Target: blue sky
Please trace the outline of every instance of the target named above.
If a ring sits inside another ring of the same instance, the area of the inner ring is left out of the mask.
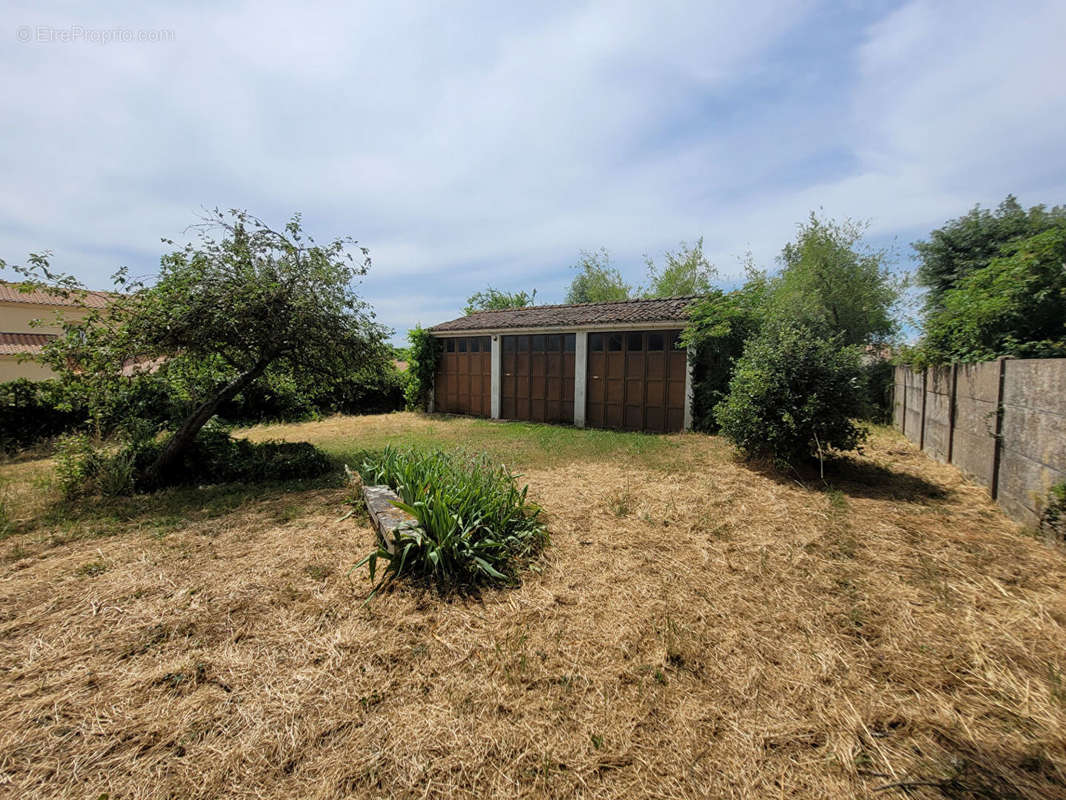
[[[370,248],[374,264],[361,289],[399,340],[410,325],[440,322],[460,314],[466,297],[490,284],[505,289],[537,289],[538,302],[561,302],[580,250],[605,246],[631,283],[644,279],[644,258],[700,236],[725,285],[736,280],[746,250],[766,268],[810,211],[868,220],[873,245],[895,245],[898,269],[911,268],[909,243],[977,203],[992,207],[1011,191],[1025,204],[1066,202],[1066,93],[1056,88],[1066,70],[1066,2],[705,2],[500,4],[484,2],[274,5],[257,3],[7,3],[0,38],[4,84],[0,94],[0,257],[17,264],[31,251],[53,250],[55,265],[99,289],[118,265],[144,276],[156,271],[164,237],[180,238],[201,207],[242,207],[278,225],[297,210],[318,239],[350,234]],[[150,41],[117,41],[145,32]]]

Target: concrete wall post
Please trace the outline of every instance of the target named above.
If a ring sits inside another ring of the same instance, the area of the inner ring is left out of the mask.
[[[490,375],[490,411],[492,419],[499,419],[501,412],[501,392],[502,388],[501,371],[501,340],[499,334],[493,334],[491,338]]]
[[[574,392],[574,426],[583,429],[586,425],[586,407],[587,399],[588,331],[578,331],[575,335],[575,369]]]

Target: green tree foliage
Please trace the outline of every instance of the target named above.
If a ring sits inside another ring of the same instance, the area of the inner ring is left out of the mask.
[[[407,333],[410,344],[408,351],[407,387],[405,393],[406,405],[410,410],[426,410],[430,392],[432,388],[442,352],[442,341],[418,325]]]
[[[746,343],[759,332],[766,317],[771,282],[766,274],[749,264],[747,268],[747,280],[741,288],[728,293],[713,289],[690,309],[689,323],[684,333],[684,343],[695,351],[693,367],[693,422],[696,429],[712,432],[718,428],[713,412],[714,407],[726,397],[736,360],[742,355]]]
[[[853,421],[864,408],[863,372],[860,347],[844,345],[843,333],[825,339],[813,328],[795,321],[787,320],[768,323],[759,335],[749,342],[735,368],[728,397],[716,407],[715,415],[722,431],[747,457],[771,457],[777,464],[795,464],[815,458],[821,458],[830,450],[851,450],[859,447],[867,435],[866,430]]]
[[[353,281],[366,273],[369,263],[367,251],[347,236],[321,246],[305,234],[298,214],[279,232],[243,210],[214,211],[195,228],[199,240],[164,254],[155,284],[129,280],[124,270],[115,275],[115,300],[105,309],[87,309],[83,320],[65,323],[65,332],[46,348],[45,359],[65,381],[83,384],[97,414],[111,406],[132,381],[147,380],[153,369],[164,363],[168,371],[186,370],[192,408],[147,468],[148,484],[166,482],[201,429],[223,405],[256,384],[273,367],[325,381],[341,379],[360,370],[391,367],[384,330],[352,288]],[[31,262],[28,272],[50,291],[66,292],[75,303],[85,292],[71,277],[52,275],[46,262]]]
[[[485,311],[502,310],[528,307],[535,303],[536,289],[528,293],[524,291],[506,292],[490,286],[485,291],[476,293],[468,298],[464,313],[469,315],[479,311]]]
[[[712,282],[717,275],[717,271],[703,255],[703,237],[699,237],[691,248],[686,242],[681,242],[677,252],[665,251],[664,256],[664,264],[660,271],[651,257],[645,256],[648,278],[648,286],[644,291],[644,297],[658,298],[709,294],[712,290]]]
[[[918,283],[926,288],[925,300],[927,313],[933,313],[943,305],[945,293],[956,286],[968,275],[989,265],[991,260],[1001,255],[1004,247],[1014,241],[1030,237],[1049,229],[1060,227],[1066,222],[1066,208],[1060,206],[1049,209],[1042,205],[1035,206],[1026,211],[1013,195],[1009,195],[994,212],[975,206],[968,214],[948,222],[931,233],[928,240],[916,242],[913,246],[919,259],[917,274]]]
[[[1066,219],[1056,227],[1004,245],[1001,255],[991,259],[986,265],[970,271],[942,294],[939,307],[928,315],[918,360],[928,363],[990,360],[1001,356],[1030,357],[1066,356]]]
[[[566,298],[566,303],[582,303],[620,301],[630,299],[634,288],[625,282],[618,270],[611,266],[609,253],[604,247],[597,251],[582,251],[579,263],[573,268],[579,271],[570,285]]]
[[[840,336],[845,345],[865,344],[887,340],[898,330],[892,309],[899,297],[901,287],[885,266],[885,253],[864,248],[861,241],[865,226],[849,221],[841,223],[820,219],[812,212],[808,221],[801,225],[795,241],[785,246],[780,257],[782,271],[774,282],[771,314],[776,318],[800,321],[826,337]]]

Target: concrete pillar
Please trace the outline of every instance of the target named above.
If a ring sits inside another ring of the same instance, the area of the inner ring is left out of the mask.
[[[695,348],[690,345],[687,350],[686,364],[687,364],[685,381],[684,402],[683,427],[685,431],[691,431],[693,427],[692,409],[693,399],[693,375],[695,356]]]
[[[501,373],[501,339],[499,334],[491,336],[491,367],[490,390],[491,419],[499,419],[501,412],[501,392],[502,386]]]
[[[586,423],[587,371],[588,355],[587,357],[588,335],[587,331],[577,331],[575,337],[575,374],[574,397],[574,425],[579,428],[584,428]]]

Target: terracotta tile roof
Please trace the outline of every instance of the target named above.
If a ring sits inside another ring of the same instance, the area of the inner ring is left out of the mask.
[[[75,304],[60,295],[38,290],[26,292],[21,291],[19,284],[4,281],[0,281],[0,302],[24,303],[51,306],[69,307]],[[92,291],[85,296],[85,304],[92,308],[106,308],[110,301],[110,296],[108,292]]]
[[[577,327],[607,324],[643,324],[659,322],[684,322],[687,318],[688,308],[699,296],[677,297],[565,305],[535,306],[517,309],[478,312],[431,327],[430,332],[442,332],[549,327]]]
[[[0,332],[0,355],[19,355],[39,353],[48,342],[56,338],[54,334],[38,333],[24,333]]]

